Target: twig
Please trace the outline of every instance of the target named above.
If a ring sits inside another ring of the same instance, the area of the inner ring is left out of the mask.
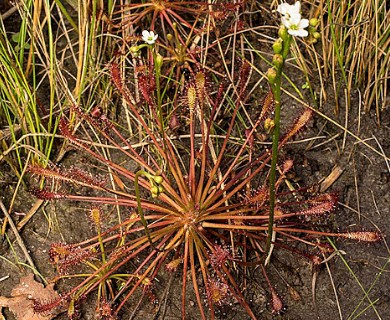
[[[0,282],[1,282],[9,278],[9,275],[5,275],[7,276],[4,276],[0,278]]]
[[[18,9],[16,5],[15,5],[3,14],[0,14],[0,19],[4,21],[5,20],[15,13]]]
[[[35,264],[34,263],[30,255],[29,254],[27,249],[12,219],[2,201],[0,199],[0,208],[4,214],[7,219],[10,226],[14,234],[19,245],[23,252],[28,263],[31,267],[35,274],[39,275],[36,270]]]

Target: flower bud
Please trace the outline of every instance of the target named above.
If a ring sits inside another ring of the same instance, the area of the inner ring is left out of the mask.
[[[130,47],[130,52],[135,53],[137,53],[140,49],[140,47],[138,46],[134,46]]]
[[[161,185],[159,185],[158,188],[158,194],[160,194],[164,192],[164,187]]]
[[[157,54],[155,64],[156,64],[156,68],[159,69],[161,69],[163,62],[163,57],[159,54]]]
[[[171,42],[173,41],[173,35],[169,33],[168,32],[167,36],[166,36],[168,41]]]
[[[309,20],[309,25],[313,27],[316,27],[318,25],[318,21],[319,22],[317,18],[313,18]]]
[[[150,189],[150,190],[152,194],[152,197],[154,195],[158,195],[159,191],[158,187],[156,186],[152,186]]]
[[[274,84],[277,76],[277,72],[276,72],[275,68],[269,68],[267,72],[267,77],[270,84]]]
[[[283,25],[279,28],[278,33],[279,37],[283,40],[285,41],[287,40],[289,36],[287,28]]]
[[[279,54],[281,53],[283,48],[283,43],[282,45],[283,40],[280,38],[278,38],[274,43],[272,46],[273,48],[273,50],[275,54]]]
[[[161,184],[163,182],[163,178],[160,176],[155,176],[153,177],[154,181],[158,184]]]
[[[279,69],[283,64],[284,61],[282,55],[278,54],[275,54],[273,57],[272,62],[275,67]]]
[[[321,34],[319,32],[315,32],[314,31],[313,36],[315,39],[320,39],[321,38]]]

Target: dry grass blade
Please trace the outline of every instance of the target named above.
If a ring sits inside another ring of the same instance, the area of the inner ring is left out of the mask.
[[[338,165],[336,165],[332,170],[330,174],[322,181],[320,183],[320,192],[324,192],[328,189],[329,189],[332,184],[339,178],[344,170],[343,168],[342,168]]]

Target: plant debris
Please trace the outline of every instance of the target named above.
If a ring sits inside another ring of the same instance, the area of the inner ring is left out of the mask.
[[[0,296],[0,307],[8,307],[18,320],[50,320],[54,318],[59,314],[65,311],[64,308],[60,307],[54,308],[44,312],[37,312],[36,305],[38,304],[61,299],[60,295],[54,290],[54,284],[50,284],[46,287],[34,280],[34,274],[29,274],[19,280],[19,284],[12,289],[11,293],[11,297]]]

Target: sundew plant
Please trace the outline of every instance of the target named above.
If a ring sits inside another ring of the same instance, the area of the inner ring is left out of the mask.
[[[300,190],[286,190],[285,181],[294,164],[291,159],[278,160],[282,148],[300,132],[312,118],[314,112],[305,108],[290,124],[280,124],[282,70],[294,37],[308,37],[309,21],[301,16],[299,1],[294,5],[283,4],[278,7],[282,22],[273,50],[272,66],[267,73],[270,89],[264,96],[261,106],[249,117],[251,121],[243,127],[243,117],[252,66],[243,58],[234,77],[225,77],[200,62],[199,55],[184,38],[197,39],[199,13],[207,17],[219,10],[226,14],[236,8],[232,7],[203,8],[194,12],[181,3],[179,12],[174,4],[162,1],[149,6],[129,6],[127,10],[145,10],[138,13],[143,22],[153,13],[152,30],[139,31],[135,37],[139,41],[128,49],[132,63],[118,55],[107,66],[112,88],[127,111],[142,141],[136,143],[121,123],[115,124],[100,106],[70,106],[70,112],[61,118],[59,125],[62,136],[73,146],[99,163],[100,174],[92,174],[76,167],[69,168],[30,166],[28,172],[53,183],[42,189],[32,191],[40,199],[83,202],[90,204],[89,215],[97,235],[78,243],[55,243],[50,248],[50,260],[60,273],[56,279],[78,278],[80,282],[54,302],[35,301],[35,311],[42,314],[59,305],[66,305],[70,319],[78,317],[78,305],[88,296],[96,292],[96,317],[103,319],[122,319],[125,306],[136,311],[143,299],[158,300],[157,284],[171,271],[180,281],[182,319],[188,318],[189,295],[193,295],[201,319],[214,319],[220,307],[237,302],[252,320],[259,318],[242,289],[249,268],[259,267],[267,284],[272,312],[276,314],[283,311],[284,303],[267,275],[274,250],[286,250],[318,266],[333,249],[326,243],[326,236],[372,242],[380,241],[380,234],[372,231],[323,232],[310,222],[313,217],[323,217],[336,210],[337,196],[331,193],[316,193],[309,188]],[[182,27],[167,18],[183,13],[194,16]],[[122,209],[121,219],[114,223],[108,219],[111,205]],[[116,150],[117,156],[109,158],[98,148],[103,144]],[[74,126],[74,118],[79,119],[90,135],[85,135]],[[159,32],[156,9],[163,22],[168,21]],[[102,172],[109,172],[115,183],[104,177]],[[272,139],[272,149],[261,143],[265,141]],[[214,53],[214,45],[210,45],[209,54]],[[131,19],[137,19],[136,13],[132,13]],[[298,242],[308,249],[297,247]]]

